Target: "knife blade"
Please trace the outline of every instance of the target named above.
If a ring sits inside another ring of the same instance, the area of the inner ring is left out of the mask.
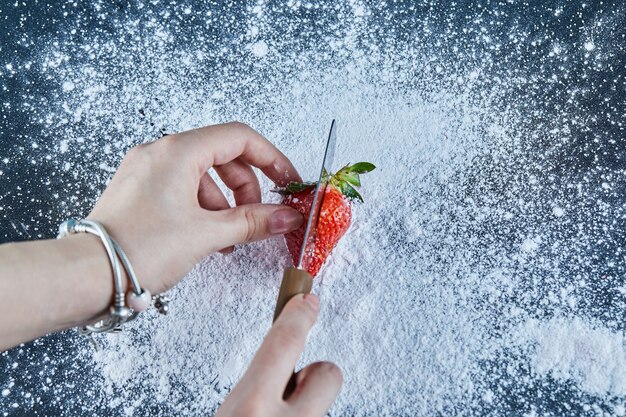
[[[316,231],[328,181],[334,159],[336,143],[336,135],[337,125],[336,120],[332,120],[330,131],[325,145],[323,158],[318,180],[315,186],[314,197],[311,210],[306,221],[306,227],[303,241],[297,265],[296,265],[285,270],[279,291],[274,316],[274,322],[287,302],[296,294],[305,293],[310,293],[312,286],[313,277],[307,272],[307,267],[311,260],[314,252],[314,247]]]
[[[298,262],[295,268],[307,270],[313,255],[315,237],[323,200],[325,195],[326,186],[328,185],[328,177],[331,172],[333,162],[336,143],[336,121],[333,119],[325,148],[322,164],[314,193],[314,197],[311,210],[308,218]]]

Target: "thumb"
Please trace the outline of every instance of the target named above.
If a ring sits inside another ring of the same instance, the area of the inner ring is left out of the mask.
[[[303,216],[295,209],[281,205],[271,204],[245,204],[233,208],[212,212],[216,216],[219,223],[217,232],[214,236],[214,243],[221,247],[226,247],[242,243],[265,239],[273,235],[280,235],[295,230],[303,224],[304,220]]]

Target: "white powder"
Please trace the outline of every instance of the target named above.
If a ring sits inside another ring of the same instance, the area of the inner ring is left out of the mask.
[[[335,416],[525,415],[529,416],[589,413],[623,415],[625,401],[623,315],[626,303],[623,275],[623,234],[615,220],[622,173],[602,172],[602,155],[612,154],[594,141],[575,142],[574,131],[593,131],[598,121],[578,105],[597,93],[594,85],[565,89],[565,99],[549,88],[573,78],[547,72],[552,58],[583,65],[587,47],[558,42],[559,50],[534,67],[526,55],[507,61],[497,54],[505,41],[511,51],[540,50],[543,41],[505,22],[506,34],[490,33],[480,18],[458,30],[447,16],[423,20],[417,30],[400,16],[386,16],[389,10],[352,1],[322,4],[291,1],[286,9],[259,2],[231,20],[225,10],[146,5],[141,19],[121,18],[109,24],[106,34],[80,30],[80,37],[46,43],[35,65],[56,88],[53,104],[33,115],[50,141],[38,141],[40,151],[54,153],[49,169],[65,183],[58,202],[65,215],[86,212],[129,146],[173,132],[235,119],[250,123],[288,155],[306,178],[313,179],[331,119],[339,119],[337,165],[365,160],[379,167],[363,178],[365,204],[355,206],[353,225],[334,253],[314,290],[321,295],[322,310],[300,364],[322,359],[335,361],[344,371],[345,384],[330,414]],[[122,334],[105,336],[106,348],[94,354],[88,345],[76,343],[98,376],[85,382],[116,415],[206,415],[214,411],[243,373],[270,326],[277,289],[289,256],[281,238],[240,246],[232,256],[213,255],[196,267],[172,293],[171,313],[165,318],[148,311]],[[572,162],[577,147],[600,158],[592,168]],[[557,106],[533,95],[545,90],[574,107]],[[268,180],[260,179],[265,201],[278,201]],[[173,17],[182,17],[186,27],[172,25]],[[60,403],[71,390],[66,387],[58,394]],[[77,192],[76,183],[84,183],[88,192]],[[408,33],[393,38],[406,24]]]
[[[542,377],[549,376],[557,379],[574,382],[585,391],[594,394],[622,397],[626,396],[626,337],[623,332],[616,332],[597,324],[593,325],[577,317],[571,319],[563,318],[555,318],[545,321],[529,320],[518,329],[524,344],[532,344],[531,362],[533,371]]]
[[[75,85],[73,82],[69,81],[65,81],[62,86],[63,91],[68,92],[74,90],[75,86]]]
[[[541,241],[540,237],[536,237],[532,238],[527,238],[522,242],[521,246],[521,250],[524,252],[532,252],[537,250]]]
[[[253,55],[254,55],[258,58],[262,58],[266,56],[268,54],[269,48],[269,47],[265,41],[261,40],[260,40],[251,45],[250,44],[250,49]]]

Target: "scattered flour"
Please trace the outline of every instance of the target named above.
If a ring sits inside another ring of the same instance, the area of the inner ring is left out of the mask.
[[[266,56],[269,51],[269,47],[268,45],[265,41],[261,40],[250,45],[250,49],[253,55],[254,55],[258,58],[262,58]]]
[[[626,337],[623,332],[616,332],[597,324],[594,325],[577,317],[567,318],[556,317],[546,321],[530,320],[522,325],[517,336],[526,344],[531,344],[531,363],[533,372],[542,377],[549,376],[561,380],[574,382],[585,391],[594,394],[603,395],[608,394],[615,397],[626,397]]]
[[[541,238],[539,237],[536,237],[532,238],[528,238],[523,241],[521,245],[521,250],[524,252],[532,252],[537,250],[538,249],[541,242]]]
[[[307,179],[313,176],[331,118],[339,119],[337,164],[369,160],[379,168],[362,179],[365,204],[355,206],[353,226],[337,248],[314,290],[321,296],[322,310],[300,364],[322,359],[335,361],[344,371],[345,385],[330,413],[334,416],[624,415],[626,355],[623,314],[626,309],[623,218],[624,172],[619,158],[622,130],[623,100],[601,96],[601,108],[592,101],[610,89],[591,76],[610,64],[587,39],[603,39],[602,51],[621,48],[624,42],[595,24],[581,40],[579,30],[561,38],[544,22],[545,9],[538,9],[528,31],[510,9],[435,12],[424,5],[290,1],[286,8],[264,2],[245,6],[148,2],[124,14],[107,1],[89,5],[107,30],[94,30],[79,18],[71,29],[42,40],[30,68],[51,87],[23,100],[47,103],[31,111],[33,129],[43,133],[3,160],[3,179],[20,163],[47,169],[30,173],[31,181],[41,176],[45,199],[40,215],[10,222],[12,229],[27,234],[42,216],[51,216],[50,194],[59,218],[85,214],[130,146],[168,133],[235,119],[249,123],[284,151]],[[53,338],[44,339],[0,357],[1,410],[17,403],[24,415],[47,403],[46,414],[181,415],[206,415],[214,411],[239,379],[269,328],[279,279],[290,258],[281,238],[240,246],[232,256],[213,255],[202,262],[172,292],[171,313],[165,318],[148,311],[122,334],[104,336],[105,348],[95,354],[87,343],[67,335],[56,336],[81,354],[53,360],[44,355],[59,351]],[[3,213],[37,203],[22,184],[1,193]],[[265,201],[277,201],[268,180],[260,178]],[[26,354],[43,368],[13,367]],[[32,379],[32,399],[15,398]],[[27,66],[12,58],[10,73],[22,71]],[[570,7],[549,13],[563,19]]]

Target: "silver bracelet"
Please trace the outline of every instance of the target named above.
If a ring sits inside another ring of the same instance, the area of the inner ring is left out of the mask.
[[[153,300],[156,307],[161,314],[167,314],[169,299],[162,295],[151,296],[148,290],[142,289],[128,258],[117,242],[110,237],[106,230],[100,223],[90,220],[81,220],[69,219],[59,226],[58,238],[62,238],[70,234],[83,233],[89,233],[98,236],[103,243],[113,271],[114,285],[114,293],[113,302],[109,309],[109,317],[94,324],[78,328],[79,333],[89,337],[97,350],[98,346],[93,338],[93,333],[119,332],[123,324],[136,318],[138,313],[148,308]],[[132,291],[129,291],[127,307],[126,303],[126,295],[123,291],[123,279],[121,270],[122,266],[125,270],[132,285]]]

